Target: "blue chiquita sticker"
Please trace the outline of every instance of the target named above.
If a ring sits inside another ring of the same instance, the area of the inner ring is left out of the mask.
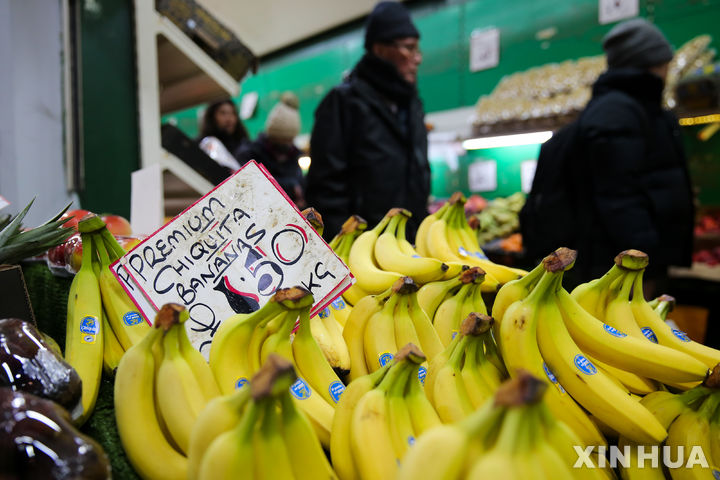
[[[643,334],[646,338],[652,342],[657,344],[658,340],[653,330],[648,327],[643,327],[641,330]]]
[[[249,383],[248,379],[244,377],[239,377],[241,378],[238,378],[235,384],[235,389],[240,389],[244,387],[249,384]]]
[[[593,375],[597,373],[597,369],[587,358],[579,354],[574,357],[574,362],[577,368],[582,372],[588,375]]]
[[[603,324],[603,327],[605,331],[614,336],[619,337],[626,337],[627,335],[623,332],[619,330],[618,330],[611,326],[607,324]]]
[[[137,325],[143,322],[143,318],[137,311],[131,311],[126,313],[123,317],[123,321],[126,325],[131,326]]]
[[[336,404],[345,390],[345,386],[339,381],[335,381],[330,384],[329,389],[329,394]]]
[[[341,296],[337,298],[331,304],[332,307],[337,310],[341,310],[345,308],[346,308],[346,304]]]
[[[418,377],[422,385],[424,385],[425,377],[426,379],[427,370],[425,367],[421,366],[420,365],[418,373]]]
[[[297,399],[302,400],[309,398],[311,395],[311,391],[309,387],[303,379],[299,378],[291,385],[290,390],[291,394]]]
[[[318,314],[321,319],[327,318],[330,314],[330,312],[329,308],[326,307],[326,308],[319,312]]]
[[[382,353],[379,357],[379,362],[381,366],[384,366],[394,359],[394,355],[388,352],[384,352],[386,353]]]
[[[554,374],[549,368],[546,363],[543,363],[543,367],[546,374],[550,381],[557,386],[558,389],[563,393],[565,393],[565,389],[560,385],[558,380]]]
[[[687,335],[686,333],[680,330],[672,328],[672,333],[678,338],[684,342],[690,342],[691,340]]]
[[[716,480],[720,480],[720,471],[715,469],[713,469],[712,472],[713,478]]]
[[[87,316],[81,319],[79,329],[82,334],[81,343],[91,344],[95,343],[97,334],[99,333],[99,323],[95,316]]]

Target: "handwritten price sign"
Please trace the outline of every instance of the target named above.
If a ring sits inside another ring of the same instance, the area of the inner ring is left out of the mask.
[[[349,270],[320,237],[280,189],[265,169],[251,161],[220,185],[126,254],[113,265],[115,275],[146,318],[152,322],[157,311],[163,304],[172,302],[184,305],[191,314],[186,326],[192,344],[207,356],[212,338],[222,321],[236,313],[248,313],[259,309],[280,287],[303,286],[313,294],[315,301],[311,314],[319,312],[352,283]]]

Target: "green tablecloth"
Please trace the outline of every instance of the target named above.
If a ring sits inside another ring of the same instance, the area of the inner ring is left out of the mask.
[[[56,340],[59,346],[64,350],[67,301],[70,285],[73,279],[54,276],[44,263],[29,263],[22,266],[26,284],[39,329]],[[82,432],[92,437],[102,445],[110,459],[114,480],[129,480],[140,479],[127,460],[118,435],[113,408],[113,391],[114,379],[103,375],[95,408],[92,415],[81,429]],[[153,445],[147,445],[151,450]]]

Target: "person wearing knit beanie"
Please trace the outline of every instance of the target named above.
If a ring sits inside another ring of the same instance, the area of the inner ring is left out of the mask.
[[[603,48],[606,54],[608,66],[610,69],[631,67],[645,69],[670,62],[674,55],[672,47],[660,30],[654,25],[642,18],[636,18],[618,24],[607,33],[603,40]]]
[[[271,111],[266,121],[265,128],[265,132],[270,139],[279,143],[291,143],[298,134],[301,127],[299,111],[299,101],[296,95],[291,92],[285,92],[278,103],[274,107]]]

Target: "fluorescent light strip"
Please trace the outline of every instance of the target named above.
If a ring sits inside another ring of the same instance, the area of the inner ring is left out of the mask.
[[[485,137],[470,139],[463,141],[462,145],[464,149],[469,150],[483,149],[504,147],[537,144],[543,143],[553,136],[551,131],[538,132],[519,134]]]

